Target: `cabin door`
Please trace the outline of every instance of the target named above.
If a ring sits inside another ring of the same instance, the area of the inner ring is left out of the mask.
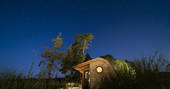
[[[89,70],[88,70],[84,72],[84,89],[90,89],[90,74]]]

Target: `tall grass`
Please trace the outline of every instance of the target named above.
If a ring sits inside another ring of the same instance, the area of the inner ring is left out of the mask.
[[[42,65],[44,66],[41,68],[39,73],[35,76],[33,76],[33,67],[36,57],[36,56],[35,54],[33,61],[27,74],[28,75],[23,74],[25,73],[23,72],[16,73],[19,72],[15,69],[9,68],[11,69],[6,69],[6,71],[1,72],[0,75],[0,89],[65,89],[69,86],[71,85],[65,85],[70,82],[75,82],[75,84],[70,86],[74,87],[72,86],[78,86],[79,82],[80,81],[74,81],[76,80],[68,77],[69,78],[58,78],[48,79],[46,74],[47,74],[46,68],[45,70],[46,65]]]
[[[166,73],[165,71],[166,67],[167,64],[168,66],[168,59],[161,54],[157,52],[154,52],[156,53],[152,56],[145,57],[147,56],[145,56],[139,59],[135,59],[134,64],[135,62],[135,69],[137,73],[136,78],[137,78],[135,82],[136,82],[136,86],[141,88],[142,89],[170,89],[170,76],[167,76],[165,75],[168,74],[170,75],[170,73]]]
[[[170,73],[164,72],[168,63],[168,59],[166,58],[161,54],[157,52],[154,52],[156,53],[152,56],[144,56],[140,58],[135,58],[134,61],[130,62],[127,63],[131,63],[128,65],[130,65],[135,69],[136,75],[135,79],[127,76],[131,76],[127,73],[123,73],[123,75],[112,78],[112,82],[111,84],[107,83],[108,81],[108,79],[103,80],[103,84],[100,89],[105,89],[109,87],[107,86],[111,87],[108,89],[170,89]]]
[[[65,78],[57,78],[53,79],[33,78],[27,78],[25,77],[23,72],[17,74],[16,71],[10,71],[12,70],[9,71],[9,70],[0,74],[0,89],[61,89],[59,88],[64,89],[66,89],[66,84],[69,82],[76,82],[72,80],[73,79]],[[74,86],[79,86],[77,85],[71,85]]]

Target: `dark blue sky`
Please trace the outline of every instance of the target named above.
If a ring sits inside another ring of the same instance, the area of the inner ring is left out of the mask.
[[[74,42],[74,35],[81,33],[85,33],[89,32],[94,34],[95,37],[93,41],[92,45],[87,52],[89,52],[93,58],[101,56],[106,54],[110,54],[117,58],[127,59],[131,60],[135,56],[137,57],[145,55],[150,55],[156,50],[160,51],[166,56],[170,58],[170,0],[0,0],[0,50],[0,57],[1,69],[4,67],[9,67],[13,66],[17,67],[21,70],[27,71],[33,59],[34,54],[36,51],[40,55],[43,51],[42,47],[51,45],[51,39],[56,37],[59,32],[62,32],[64,41],[64,49]],[[37,64],[43,58],[38,57],[35,64]],[[33,69],[38,71],[38,68]]]

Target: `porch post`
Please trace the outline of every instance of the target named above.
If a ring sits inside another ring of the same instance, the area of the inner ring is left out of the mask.
[[[84,70],[82,74],[82,79],[81,84],[82,82],[82,89],[84,89]]]

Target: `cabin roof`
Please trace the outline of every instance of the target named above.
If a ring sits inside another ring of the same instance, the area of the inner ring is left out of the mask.
[[[107,60],[103,58],[97,58],[90,60],[77,65],[73,66],[73,68],[82,73],[84,72],[84,71],[89,69],[89,64],[90,64],[97,61],[101,61],[106,62]]]

